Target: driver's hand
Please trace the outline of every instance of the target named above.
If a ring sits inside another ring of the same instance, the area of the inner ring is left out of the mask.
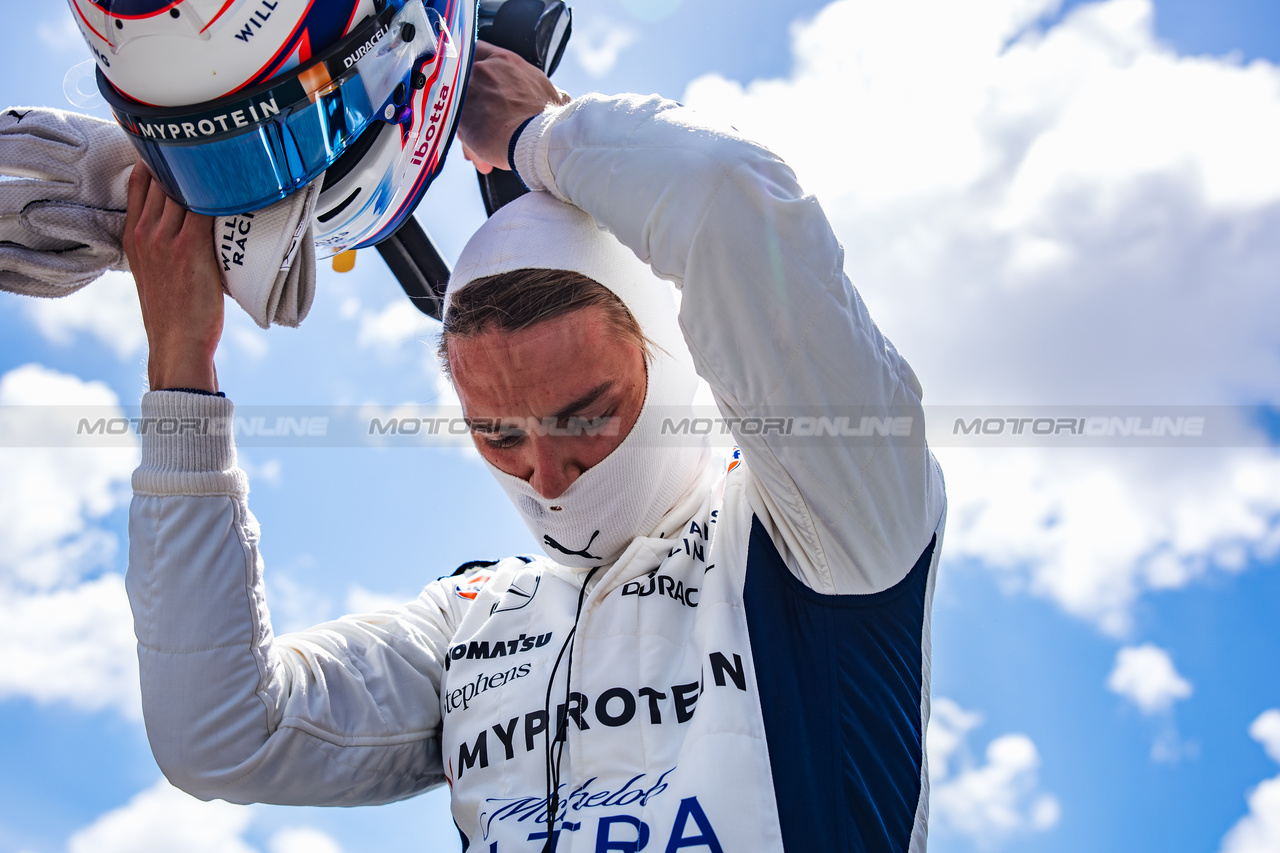
[[[127,211],[123,245],[137,287],[149,348],[148,373],[150,389],[193,388],[216,392],[217,382],[213,359],[223,328],[224,298],[213,234],[213,218],[190,212],[166,195],[142,161],[137,162],[129,179]]]
[[[482,42],[477,42],[464,106],[458,131],[465,155],[481,173],[488,174],[493,168],[508,169],[508,145],[515,130],[525,120],[540,113],[549,104],[562,105],[571,100],[566,93],[556,88],[545,74],[513,52]]]

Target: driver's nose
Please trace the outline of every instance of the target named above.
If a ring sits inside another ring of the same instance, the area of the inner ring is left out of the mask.
[[[586,469],[580,465],[571,451],[570,443],[560,440],[553,436],[530,436],[527,441],[530,451],[531,472],[527,480],[534,489],[544,498],[553,499],[563,494]]]

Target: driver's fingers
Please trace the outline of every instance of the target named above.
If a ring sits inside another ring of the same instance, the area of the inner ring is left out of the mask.
[[[135,164],[127,185],[127,203],[125,227],[123,238],[123,243],[126,254],[131,257],[134,253],[134,231],[141,216],[151,181],[151,175],[143,161],[139,159]]]
[[[184,216],[180,230],[175,236],[177,241],[187,245],[196,246],[207,245],[206,252],[214,253],[214,243],[210,236],[213,232],[214,218],[185,210],[179,207]],[[177,202],[171,202],[177,208]]]
[[[166,237],[173,238],[181,231],[188,212],[181,204],[170,198],[166,194],[160,220],[161,231]]]
[[[477,39],[474,48],[474,59],[479,61],[506,51],[503,49],[482,40]]]
[[[168,198],[157,181],[151,179],[147,182],[145,198],[135,234],[135,239],[140,236],[154,240],[156,230],[160,223]]]

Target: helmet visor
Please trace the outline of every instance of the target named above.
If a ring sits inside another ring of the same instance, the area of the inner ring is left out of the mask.
[[[168,194],[189,209],[208,216],[241,213],[266,207],[317,179],[375,119],[397,124],[410,118],[409,99],[413,87],[427,84],[414,70],[421,60],[433,58],[437,50],[455,49],[444,34],[446,25],[438,13],[424,7],[422,0],[407,0],[367,19],[326,53],[255,88],[191,107],[162,108],[143,105],[124,97],[98,72],[99,88],[142,157]]]

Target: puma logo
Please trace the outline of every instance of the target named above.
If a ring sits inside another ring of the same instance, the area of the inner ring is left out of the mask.
[[[589,549],[600,531],[596,530],[591,536],[590,540],[583,549],[575,551],[564,547],[549,535],[543,535],[544,542],[551,547],[569,556],[579,556],[587,559],[598,560],[600,557],[590,554]]]

